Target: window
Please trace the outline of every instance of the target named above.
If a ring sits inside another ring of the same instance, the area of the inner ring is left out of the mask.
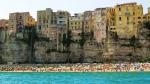
[[[85,23],[88,24],[88,22]]]
[[[143,17],[143,19],[146,19],[146,17]]]
[[[20,16],[19,19],[22,19],[22,16]]]
[[[77,24],[75,21],[75,26]]]
[[[121,11],[121,8],[119,8],[119,11]]]
[[[115,26],[115,23],[113,23],[113,26]]]
[[[60,18],[64,18],[60,16],[59,18],[62,19]]]
[[[120,22],[121,21],[121,17],[119,17]]]
[[[135,12],[133,12],[133,15],[135,15]]]
[[[53,20],[51,22],[53,25]]]
[[[138,17],[138,19],[141,19],[141,17]]]
[[[127,20],[129,20],[129,17],[127,17]]]

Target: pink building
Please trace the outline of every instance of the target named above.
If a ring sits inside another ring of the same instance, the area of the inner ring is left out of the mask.
[[[107,21],[106,16],[107,11],[106,8],[97,8],[96,10],[95,8],[94,17],[94,37],[97,42],[101,42],[105,40],[106,36],[106,25]]]

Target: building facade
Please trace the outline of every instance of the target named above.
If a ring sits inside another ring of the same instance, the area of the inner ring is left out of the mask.
[[[8,27],[8,20],[2,19],[0,21],[0,29],[7,29]]]
[[[68,29],[69,22],[68,24],[70,13],[66,11],[57,11],[56,13],[57,21],[57,25],[58,27],[63,29],[64,31]]]
[[[56,24],[57,22],[55,15],[55,13],[53,13],[53,10],[49,8],[45,9],[47,10],[43,10],[37,11],[37,25],[38,29],[48,28],[52,25]]]
[[[150,13],[150,6],[148,9],[148,13]]]
[[[124,4],[120,4],[116,6],[115,7],[115,15],[116,19],[115,17],[116,22],[115,20],[116,25],[116,29],[117,33],[120,38],[131,38],[133,36],[137,37],[138,35],[137,36],[138,32],[138,27],[137,27],[140,22],[141,24],[141,20],[143,19],[141,19],[143,15],[143,9],[142,5],[138,5],[137,3],[126,3]]]
[[[81,34],[84,30],[84,26],[83,22],[84,24],[84,19],[83,14],[77,13],[75,15],[70,17],[69,20],[69,29],[72,33],[72,37],[73,35],[72,40],[73,40],[77,42],[81,39]]]
[[[148,8],[148,13],[144,15],[144,16],[146,20],[146,21],[150,21],[150,8]]]
[[[69,25],[69,19],[70,13],[66,11],[60,11],[62,10],[55,12],[50,8],[45,9],[47,10],[43,10],[37,11],[37,25],[38,33],[43,36],[49,39],[49,40],[53,46],[53,47],[50,48],[54,48],[54,46],[55,45],[58,45],[56,46],[55,47],[56,49],[57,47],[57,51],[59,49],[60,51],[63,46],[61,42],[62,42],[64,32],[65,33],[67,33]]]
[[[93,18],[94,14],[93,16],[94,11],[85,11],[84,14],[84,31],[85,33],[89,33],[89,32],[93,31],[94,25],[93,26],[94,20]]]
[[[57,26],[64,29],[65,28],[68,26],[68,22],[70,14],[68,14],[70,13],[66,11],[62,11],[52,12],[54,11],[50,8],[46,8],[46,10],[43,10],[37,11],[37,23],[38,29],[46,28],[50,28],[52,25],[56,25]]]
[[[107,12],[107,9],[105,8],[97,8],[96,10],[95,8],[94,17],[94,37],[97,42],[101,42],[105,40],[106,36],[106,31],[107,23],[106,25],[107,21],[107,14],[106,16]]]
[[[116,21],[115,18],[115,10],[116,9],[110,7],[106,8],[107,10],[107,15],[106,15],[107,17],[107,21],[108,31],[115,32],[116,32],[116,29],[115,24],[116,26],[115,21]]]
[[[3,43],[6,41],[7,37],[8,24],[8,20],[2,19],[0,21],[0,42]]]
[[[9,16],[9,29],[13,32],[19,32],[20,31],[27,26],[34,26],[35,24],[35,19],[31,16],[29,12],[17,12],[15,13],[10,13]]]

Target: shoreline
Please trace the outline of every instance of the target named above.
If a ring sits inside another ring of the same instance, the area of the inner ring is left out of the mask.
[[[7,71],[9,72],[4,71],[0,71],[0,73],[140,73],[144,72],[145,73],[149,73],[150,71],[137,71],[123,72],[33,72],[35,71],[32,72],[28,71],[30,72],[26,71]]]
[[[6,65],[0,65],[0,72],[55,72],[53,73],[58,72],[150,72],[150,63],[128,63],[112,64],[105,64],[95,63],[91,64],[93,63],[87,64],[89,63],[81,64],[77,63],[79,64],[22,64]]]

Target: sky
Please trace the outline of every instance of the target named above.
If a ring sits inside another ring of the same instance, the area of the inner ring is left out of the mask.
[[[137,2],[138,4],[142,4],[144,9],[144,13],[145,13],[149,10],[147,10],[150,5],[150,0],[2,0],[0,3],[0,19],[8,19],[9,17],[9,13],[18,12],[28,12],[26,11],[30,12],[31,16],[32,15],[35,19],[37,15],[36,15],[38,10],[43,10],[47,8],[51,8],[55,11],[60,10],[66,10],[70,12],[72,14],[76,13],[80,13],[84,11],[90,10],[94,10],[95,8],[108,7],[113,7],[117,4],[133,2]]]

